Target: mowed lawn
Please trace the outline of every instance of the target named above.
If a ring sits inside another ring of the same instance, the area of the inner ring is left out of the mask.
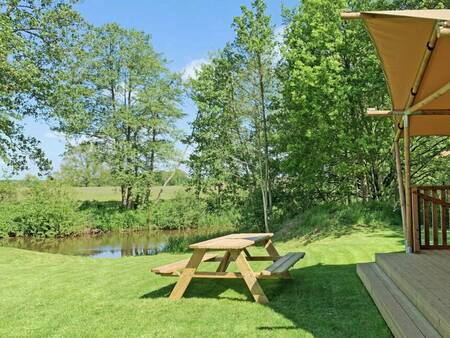
[[[383,228],[371,229],[356,229],[338,238],[328,237],[303,246],[301,238],[275,243],[282,254],[291,251],[306,251],[306,258],[295,266],[293,271],[294,281],[276,281],[266,280],[261,283],[270,301],[267,306],[254,303],[242,280],[194,280],[181,301],[170,301],[167,297],[177,279],[171,277],[161,277],[150,273],[150,268],[187,257],[187,254],[160,254],[155,256],[102,259],[57,255],[0,247],[0,337],[21,336],[46,337],[220,337],[258,337],[263,336],[286,337],[390,337],[390,332],[356,274],[355,263],[373,261],[375,252],[397,251],[402,249],[400,235],[396,230]],[[254,268],[260,269],[266,266],[265,262],[254,263]]]
[[[74,195],[75,198],[82,201],[121,201],[121,192],[120,187],[108,186],[103,187],[73,187]],[[163,188],[161,195],[161,199],[170,199],[175,197],[178,193],[182,193],[186,191],[186,188],[183,186],[168,186]],[[160,185],[152,188],[152,192],[151,196],[156,199],[161,189]]]

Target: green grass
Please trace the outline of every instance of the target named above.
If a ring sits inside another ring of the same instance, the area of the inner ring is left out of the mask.
[[[149,272],[150,268],[184,258],[189,254],[162,254],[144,257],[129,257],[115,260],[99,259],[57,255],[0,247],[0,336],[67,337],[153,337],[157,336],[208,337],[258,337],[262,336],[285,337],[390,337],[390,332],[356,274],[355,263],[373,261],[375,252],[401,251],[401,236],[396,227],[358,225],[345,232],[334,232],[327,236],[313,237],[305,241],[303,236],[275,242],[281,254],[291,251],[306,251],[306,258],[296,265],[292,271],[295,279],[291,281],[260,281],[270,301],[269,305],[260,305],[253,302],[242,280],[194,280],[182,300],[173,302],[167,298],[175,282],[175,278],[157,276]],[[253,265],[256,270],[265,267],[268,263],[260,262]],[[300,228],[299,224],[293,224],[290,229]]]
[[[88,201],[92,200],[101,201],[121,201],[121,194],[120,187],[110,187],[76,187],[72,188],[74,192],[76,199],[83,201]],[[175,197],[177,193],[181,193],[185,191],[185,187],[181,186],[166,186],[161,195],[161,199],[170,199]],[[155,186],[152,190],[152,197],[155,198],[159,193],[161,187]]]

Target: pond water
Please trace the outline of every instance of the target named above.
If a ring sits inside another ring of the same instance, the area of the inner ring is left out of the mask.
[[[138,232],[113,232],[95,235],[86,235],[77,237],[50,239],[42,239],[31,237],[15,238],[5,239],[0,242],[0,246],[10,246],[23,249],[53,253],[72,255],[88,256],[94,258],[119,258],[125,256],[131,256],[154,255],[164,250],[170,237],[186,236],[187,232],[175,231],[140,231]]]

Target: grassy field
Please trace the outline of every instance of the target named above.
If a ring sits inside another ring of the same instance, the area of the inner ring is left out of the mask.
[[[175,302],[166,299],[177,279],[170,277],[162,277],[151,274],[149,268],[187,257],[187,254],[162,254],[144,257],[131,257],[114,260],[57,255],[0,247],[0,336],[67,337],[140,337],[170,336],[197,337],[227,337],[231,336],[254,337],[266,336],[277,337],[390,337],[390,332],[356,274],[355,263],[373,261],[374,253],[402,250],[399,228],[365,226],[349,226],[348,231],[331,235],[307,238],[301,237],[275,242],[281,253],[292,251],[306,251],[306,258],[293,268],[294,281],[261,281],[270,302],[267,306],[254,303],[242,280],[194,280],[183,299]],[[253,264],[258,269],[265,267],[267,263],[261,262]]]
[[[76,187],[72,188],[75,194],[75,198],[82,201],[88,201],[92,200],[101,201],[120,201],[121,195],[120,187],[113,187]],[[177,193],[182,193],[185,191],[185,187],[181,186],[168,186],[163,189],[161,196],[162,199],[170,199],[176,196]],[[161,187],[155,186],[152,190],[152,197],[155,198],[159,194]]]

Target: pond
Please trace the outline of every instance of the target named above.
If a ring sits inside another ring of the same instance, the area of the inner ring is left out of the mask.
[[[42,239],[31,237],[13,238],[0,240],[0,246],[10,246],[18,248],[44,252],[71,255],[88,256],[94,258],[118,258],[126,256],[133,256],[154,255],[164,250],[170,237],[184,236],[188,232],[176,231],[149,231],[127,232],[113,232],[95,235],[86,235],[77,237],[61,238],[52,238]]]

